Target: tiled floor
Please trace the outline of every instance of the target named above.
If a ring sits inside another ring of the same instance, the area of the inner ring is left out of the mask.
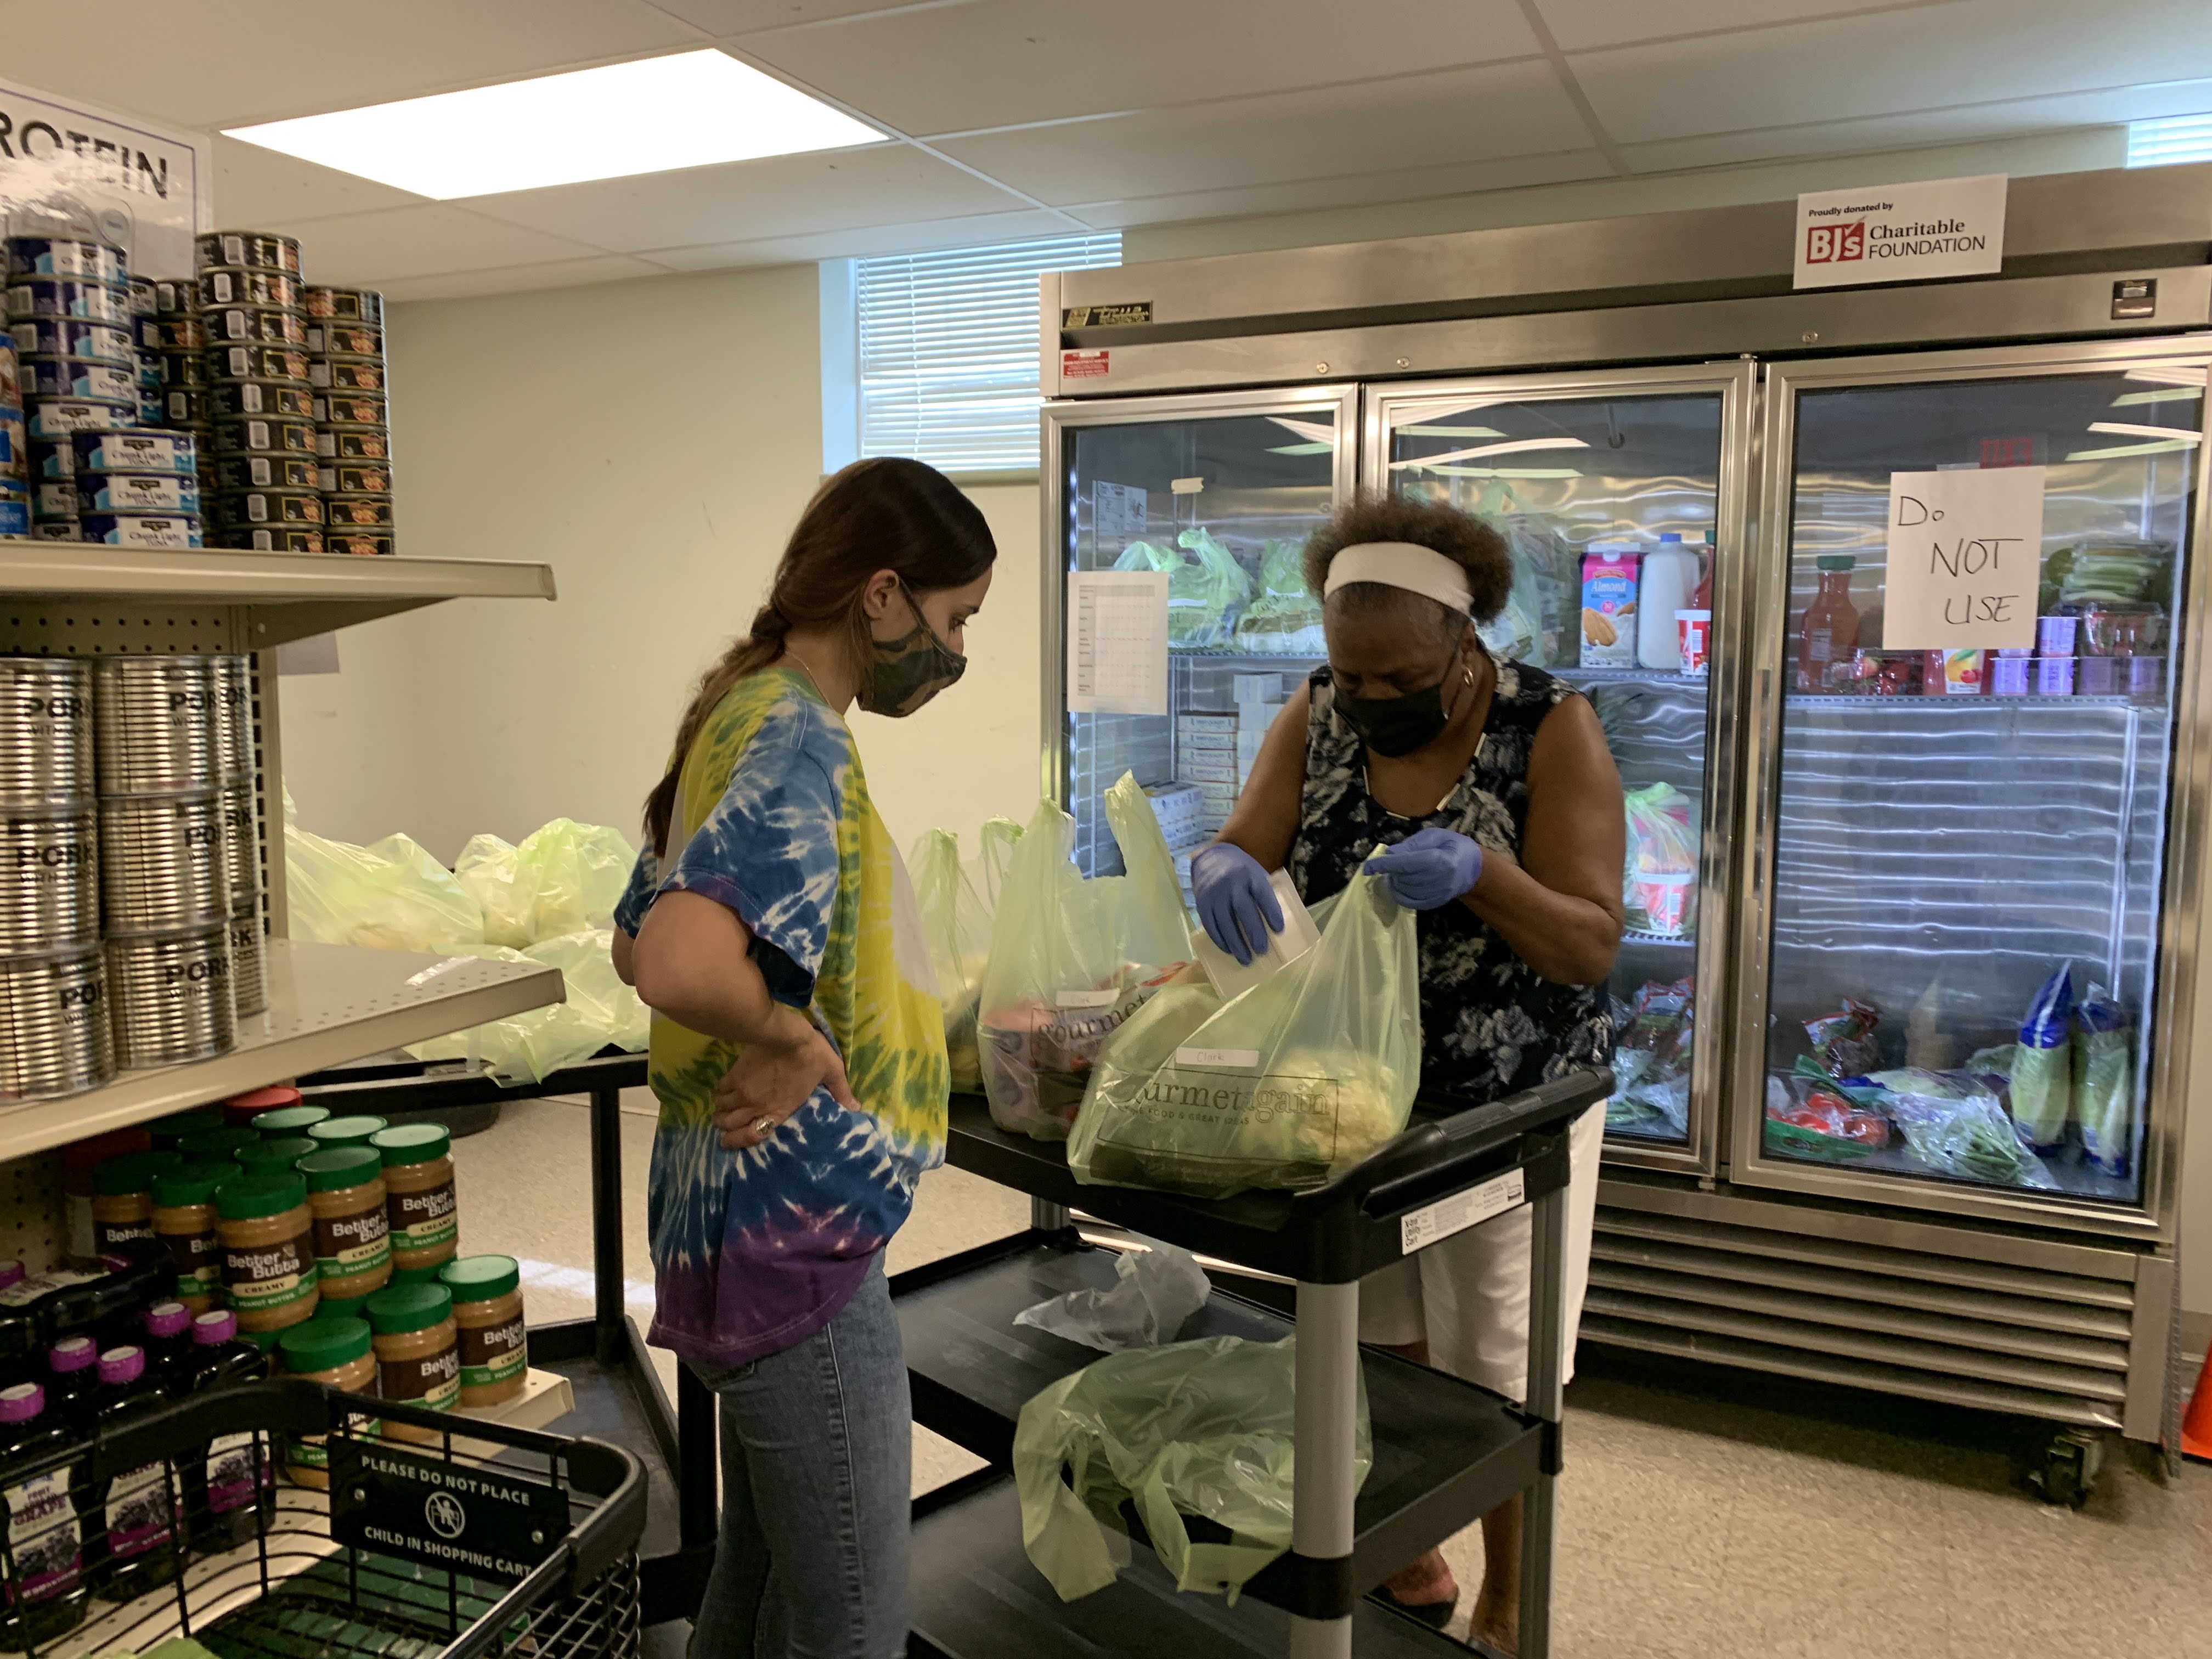
[[[2115,1448],[2095,1498],[2080,1512],[2047,1508],[2020,1484],[2021,1433],[2010,1423],[1729,1373],[1690,1373],[1588,1354],[1569,1397],[1568,1473],[1562,1478],[1556,1650],[1561,1659],[1760,1659],[1830,1655],[1868,1659],[2212,1659],[2212,1469],[2192,1466],[2171,1484]],[[457,1142],[465,1248],[502,1250],[524,1259],[531,1318],[578,1317],[592,1309],[586,1113],[575,1103],[542,1102],[511,1109],[494,1130]],[[1025,1224],[1026,1200],[947,1170],[926,1180],[915,1215],[891,1249],[895,1271],[999,1237]],[[644,1181],[653,1124],[641,1098],[623,1121],[629,1303],[642,1320],[652,1304],[643,1231]],[[916,1430],[916,1490],[938,1485],[974,1465],[957,1448]],[[1469,1531],[1447,1550],[1468,1594],[1480,1571],[1480,1534]]]

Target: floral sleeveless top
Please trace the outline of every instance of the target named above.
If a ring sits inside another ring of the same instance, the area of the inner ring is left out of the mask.
[[[1544,981],[1466,905],[1454,902],[1418,915],[1423,1048],[1422,1092],[1486,1103],[1578,1069],[1609,1066],[1615,1036],[1606,987],[1558,985]],[[1310,904],[1341,890],[1374,852],[1431,826],[1450,830],[1520,860],[1528,806],[1527,770],[1537,728],[1554,707],[1577,692],[1541,669],[1500,659],[1487,723],[1474,757],[1451,793],[1428,816],[1411,819],[1388,811],[1368,792],[1362,742],[1333,712],[1334,687],[1326,665],[1310,675],[1310,714],[1300,822],[1286,866],[1302,897]]]

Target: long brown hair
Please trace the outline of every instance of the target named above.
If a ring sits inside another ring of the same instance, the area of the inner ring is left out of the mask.
[[[965,585],[982,575],[996,560],[995,543],[981,511],[938,470],[912,459],[871,458],[849,465],[823,483],[804,512],[779,562],[768,597],[745,635],[736,640],[701,678],[678,726],[668,771],[646,799],[644,820],[657,855],[665,852],[684,763],[703,722],[735,684],[776,660],[792,629],[843,624],[848,630],[854,664],[866,665],[872,637],[861,600],[868,581],[878,570],[893,570],[918,594]]]

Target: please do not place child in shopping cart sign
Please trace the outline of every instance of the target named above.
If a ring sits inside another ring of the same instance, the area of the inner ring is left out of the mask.
[[[2030,466],[1892,473],[1890,479],[1884,627],[1885,647],[1905,650],[2030,650],[2035,646],[2046,468]]]

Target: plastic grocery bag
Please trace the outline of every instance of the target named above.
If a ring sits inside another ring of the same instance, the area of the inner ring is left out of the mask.
[[[1355,1164],[1404,1129],[1421,1074],[1415,917],[1393,902],[1379,878],[1355,877],[1327,912],[1319,943],[1271,977],[1225,1003],[1203,981],[1170,985],[1121,1029],[1100,1057],[1068,1148],[1068,1164],[1080,1183],[1157,1188],[1215,1199],[1251,1188],[1310,1188]]]
[[[1995,1095],[1976,1078],[1961,1073],[1940,1073],[1906,1067],[1875,1073],[1867,1080],[1881,1091],[1877,1104],[1903,1132],[1911,1150],[1922,1163],[1938,1173],[1984,1184],[2052,1189],[2057,1186],[2040,1159],[2026,1148]]]
[[[1130,543],[1115,562],[1115,569],[1161,571],[1169,574],[1169,635],[1171,643],[1189,646],[1213,646],[1228,644],[1231,635],[1230,612],[1245,601],[1251,591],[1251,578],[1224,548],[1203,527],[1194,527],[1179,534],[1176,545],[1195,556],[1139,540]]]
[[[981,981],[978,1019],[979,1061],[994,1120],[1003,1129],[1050,1139],[1064,1139],[1080,1104],[1091,1066],[1108,1038],[1191,957],[1188,932],[1170,854],[1144,791],[1128,774],[1106,792],[1105,808],[1127,873],[1085,880],[1073,866],[1073,821],[1047,800],[1012,849],[992,927],[990,952]]]
[[[444,866],[410,838],[396,833],[365,848],[328,839],[301,829],[289,816],[285,830],[290,938],[325,943],[414,951],[440,951],[484,943],[483,915],[477,902]]]
[[[1319,655],[1326,652],[1322,608],[1307,589],[1303,569],[1304,543],[1298,540],[1267,538],[1263,544],[1258,585],[1259,597],[1247,605],[1236,627],[1236,644],[1244,652],[1265,654]]]
[[[486,945],[459,952],[495,960],[537,963],[561,969],[566,988],[566,1001],[412,1045],[406,1052],[425,1061],[471,1060],[482,1064],[503,1083],[532,1083],[611,1046],[629,1052],[642,1051],[649,1041],[650,1015],[633,988],[621,981],[611,966],[611,929],[586,930],[543,942],[523,951]]]
[[[990,947],[991,913],[971,875],[961,864],[957,836],[942,830],[931,830],[917,839],[907,859],[938,988],[945,1026],[952,1090],[975,1093],[982,1088],[976,1034],[977,1005]]]
[[[1010,818],[998,816],[984,822],[979,832],[979,855],[967,866],[971,882],[975,884],[990,915],[994,915],[1013,851],[1023,833],[1023,825]]]
[[[2075,1007],[2072,1059],[2074,1107],[2087,1157],[2104,1174],[2124,1176],[2133,1154],[2134,1091],[2132,1083],[2132,1036],[2128,1016],[2102,986],[2092,985]]]
[[[471,838],[455,863],[455,876],[483,907],[486,942],[519,948],[580,931],[607,927],[635,863],[635,852],[618,830],[562,818],[553,819],[514,847],[488,833]]]
[[[1691,797],[1662,781],[1626,793],[1626,846],[1623,886],[1626,927],[1643,933],[1673,937],[1693,933],[1698,857],[1697,807]]]
[[[2026,1143],[2039,1152],[2060,1146],[2073,1112],[2070,1027],[2074,998],[2069,963],[2057,969],[2038,991],[2021,1024],[2011,1077],[2009,1095],[2013,1119]]]
[[[1115,1285],[1109,1289],[1082,1289],[1036,1304],[1016,1315],[1016,1322],[1109,1353],[1174,1340],[1188,1318],[1205,1304],[1210,1294],[1210,1281],[1192,1253],[1161,1241],[1141,1239],[1141,1248],[1126,1249],[1117,1257]]]
[[[1267,1345],[1223,1336],[1110,1355],[1042,1390],[1022,1407],[1012,1456],[1027,1554],[1065,1601],[1105,1589],[1131,1559],[1121,1505],[1133,1502],[1153,1547],[1181,1589],[1231,1595],[1291,1545],[1294,1462],[1295,1337]],[[1370,1419],[1362,1372],[1358,1401],[1354,1490],[1364,1482],[1372,1461]],[[1183,1516],[1198,1515],[1231,1531],[1231,1542],[1193,1543]]]

